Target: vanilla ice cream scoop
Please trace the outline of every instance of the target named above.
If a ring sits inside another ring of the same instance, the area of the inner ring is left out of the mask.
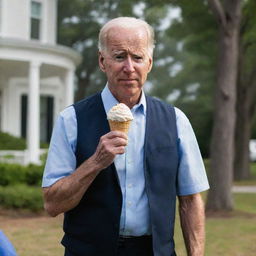
[[[110,120],[120,122],[129,121],[133,120],[133,116],[129,108],[129,107],[122,103],[119,103],[111,108],[107,114],[107,119]]]
[[[111,131],[117,130],[120,131],[127,133],[129,129],[130,123],[133,119],[133,116],[129,108],[129,107],[122,103],[119,103],[111,108],[107,114],[107,119],[108,119]]]

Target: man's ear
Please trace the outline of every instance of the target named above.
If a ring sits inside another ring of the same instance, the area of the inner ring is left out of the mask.
[[[153,58],[151,57],[149,57],[149,61],[148,74],[151,70],[153,65]]]
[[[102,53],[102,52],[99,51],[98,54],[98,60],[100,69],[104,72],[105,72],[105,58]]]

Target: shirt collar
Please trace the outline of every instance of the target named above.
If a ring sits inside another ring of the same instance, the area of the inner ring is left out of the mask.
[[[101,94],[102,99],[104,107],[106,113],[115,105],[119,103],[117,99],[115,98],[111,92],[108,87],[108,85],[106,85],[103,90]],[[146,115],[146,99],[144,91],[142,89],[142,94],[139,103],[138,103],[132,108],[132,112],[139,110],[145,115]]]

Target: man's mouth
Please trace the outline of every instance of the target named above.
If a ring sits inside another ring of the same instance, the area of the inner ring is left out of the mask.
[[[133,81],[137,81],[137,79],[133,78],[135,79],[128,78],[126,79],[120,79],[120,81],[128,81],[126,82]]]

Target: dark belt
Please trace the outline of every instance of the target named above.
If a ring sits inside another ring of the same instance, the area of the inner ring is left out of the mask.
[[[151,235],[137,236],[126,236],[120,235],[119,238],[119,240],[117,241],[122,242],[131,242],[138,243],[143,242],[141,243],[146,242],[150,242],[152,241],[152,237]]]
[[[146,236],[119,236],[117,254],[118,256],[129,255],[152,256],[154,255],[153,250],[152,240],[152,236],[144,235]]]

